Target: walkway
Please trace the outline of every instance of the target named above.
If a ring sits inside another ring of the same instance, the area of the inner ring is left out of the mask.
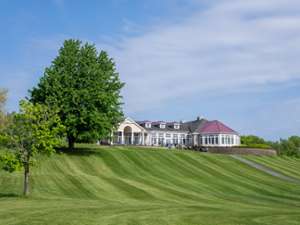
[[[239,161],[248,165],[261,171],[271,175],[275,177],[280,178],[280,179],[295,183],[300,184],[300,180],[287,176],[272,169],[263,165],[257,163],[249,160],[237,155],[231,155],[231,157]]]

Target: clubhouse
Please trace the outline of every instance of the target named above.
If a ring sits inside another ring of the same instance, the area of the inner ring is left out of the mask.
[[[154,122],[146,120],[144,121],[135,121],[130,118],[126,118],[119,126],[113,136],[112,144],[121,145],[134,145],[157,146],[178,146],[176,145],[185,146],[193,146],[216,147],[231,147],[240,145],[240,137],[238,133],[221,122],[217,120],[209,121],[203,118],[198,117],[196,120],[185,122],[172,122],[158,121]]]

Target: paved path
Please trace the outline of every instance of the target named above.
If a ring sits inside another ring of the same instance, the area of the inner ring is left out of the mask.
[[[231,155],[231,157],[252,167],[264,172],[273,176],[276,177],[280,178],[280,179],[295,183],[300,184],[300,180],[287,176],[274,170],[270,168],[255,162],[249,160],[237,155]]]

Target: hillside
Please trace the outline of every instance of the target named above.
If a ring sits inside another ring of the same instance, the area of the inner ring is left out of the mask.
[[[300,224],[300,185],[293,184],[276,178],[243,164],[229,156],[182,151],[116,147],[112,148],[104,147],[99,148],[90,146],[90,149],[77,149],[75,153],[67,153],[57,154],[47,160],[43,166],[37,165],[32,172],[32,196],[27,199],[19,197],[22,189],[22,172],[11,174],[0,172],[0,225],[85,225],[100,225],[104,224],[117,225],[127,224],[132,225],[186,225],[190,224],[205,225],[255,225],[266,224],[279,225]],[[291,166],[291,170],[299,168],[300,159],[274,158],[263,157],[264,161],[279,165],[278,170]],[[253,160],[261,160],[253,156]]]

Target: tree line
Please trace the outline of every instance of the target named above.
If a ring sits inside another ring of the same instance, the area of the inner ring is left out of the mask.
[[[87,43],[83,44],[81,41],[71,39],[65,41],[59,50],[58,55],[46,69],[38,84],[29,91],[29,97],[20,101],[18,112],[6,113],[4,107],[7,95],[7,90],[0,90],[0,144],[4,150],[0,151],[0,166],[5,170],[11,172],[18,170],[23,169],[24,173],[24,188],[23,192],[26,197],[29,193],[29,186],[30,168],[34,163],[36,157],[40,154],[45,154],[50,155],[67,140],[69,150],[74,150],[74,143],[82,139],[95,140],[110,137],[112,131],[123,118],[121,89],[125,85],[120,80],[119,75],[116,71],[115,63],[108,55],[105,51],[98,52],[95,45]]]
[[[278,155],[284,155],[289,156],[300,157],[300,137],[298,136],[292,136],[286,139],[281,139],[278,141],[268,141],[263,139],[263,138],[253,135],[249,135],[247,136],[241,136],[241,142],[242,146],[249,147],[267,149],[271,149],[271,148],[277,151]]]

